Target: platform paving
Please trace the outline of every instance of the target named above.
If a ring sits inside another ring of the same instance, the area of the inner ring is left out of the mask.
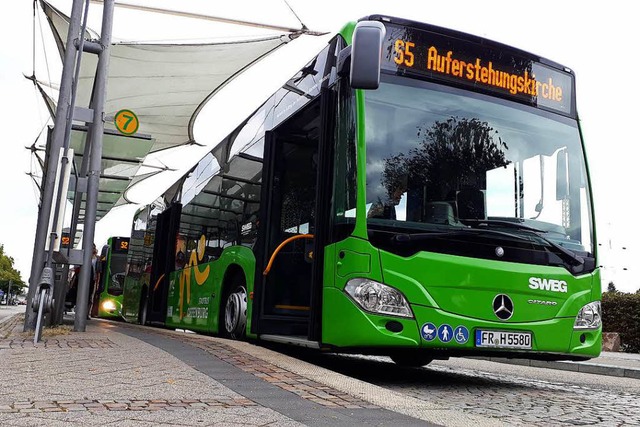
[[[70,327],[48,330],[40,343],[34,345],[33,336],[22,332],[23,315],[17,315],[0,322],[0,426],[83,425],[146,426],[161,425],[200,426],[206,425],[287,426],[307,425],[312,426],[370,425],[399,427],[424,425],[483,426],[504,425],[496,420],[455,411],[424,400],[367,383],[254,344],[195,334],[99,320],[90,320],[84,333],[71,332]],[[603,355],[603,364],[620,362],[619,369],[635,369],[636,358]]]

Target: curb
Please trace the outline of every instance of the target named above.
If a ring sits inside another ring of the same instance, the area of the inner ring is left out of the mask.
[[[580,362],[546,361],[523,359],[512,359],[489,357],[470,357],[470,359],[482,360],[500,363],[543,368],[570,371],[576,372],[627,378],[640,379],[640,369],[630,368],[625,368],[613,365],[599,364]]]
[[[15,328],[19,325],[20,321],[24,318],[21,313],[17,313],[13,315],[0,320],[0,339],[7,339],[13,332]]]

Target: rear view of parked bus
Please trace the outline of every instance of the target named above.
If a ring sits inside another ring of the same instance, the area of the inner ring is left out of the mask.
[[[151,266],[153,255],[156,218],[162,209],[154,205],[149,205],[141,208],[134,214],[127,258],[127,263],[122,304],[122,316],[126,321],[143,324],[147,324],[147,304],[149,300],[149,286]]]
[[[103,248],[100,257],[101,267],[97,292],[99,296],[98,309],[98,317],[102,317],[109,318],[114,317],[118,318],[121,317],[123,295],[127,261],[127,255],[129,247],[129,238],[123,237],[111,237]]]
[[[131,298],[131,319],[143,312],[166,326],[305,346],[328,351],[390,355],[400,365],[423,365],[435,358],[471,355],[496,355],[545,359],[585,359],[599,355],[601,344],[600,287],[588,170],[576,110],[574,74],[568,68],[508,46],[447,29],[395,18],[375,16],[347,25],[323,50],[154,204],[155,214],[135,219],[132,234],[148,243],[140,262],[152,253],[148,280],[135,280],[138,298]],[[142,263],[135,274],[142,278]]]

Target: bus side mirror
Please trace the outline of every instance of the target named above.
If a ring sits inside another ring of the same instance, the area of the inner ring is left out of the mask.
[[[557,153],[556,178],[556,200],[562,200],[568,197],[567,167],[567,153],[565,148]]]
[[[380,72],[382,41],[385,35],[385,28],[382,23],[375,21],[362,21],[357,23],[353,33],[351,54],[350,75],[350,82],[353,89],[378,89],[380,81]]]

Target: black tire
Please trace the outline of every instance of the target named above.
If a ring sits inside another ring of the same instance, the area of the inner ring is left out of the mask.
[[[225,289],[223,301],[220,312],[219,332],[221,336],[233,339],[240,339],[244,338],[246,334],[247,316],[247,300],[246,281],[243,275],[235,275],[229,282],[225,284]]]
[[[433,358],[426,355],[413,353],[414,354],[409,353],[405,354],[396,354],[390,356],[393,361],[398,365],[404,367],[421,367],[427,365],[433,361]]]

